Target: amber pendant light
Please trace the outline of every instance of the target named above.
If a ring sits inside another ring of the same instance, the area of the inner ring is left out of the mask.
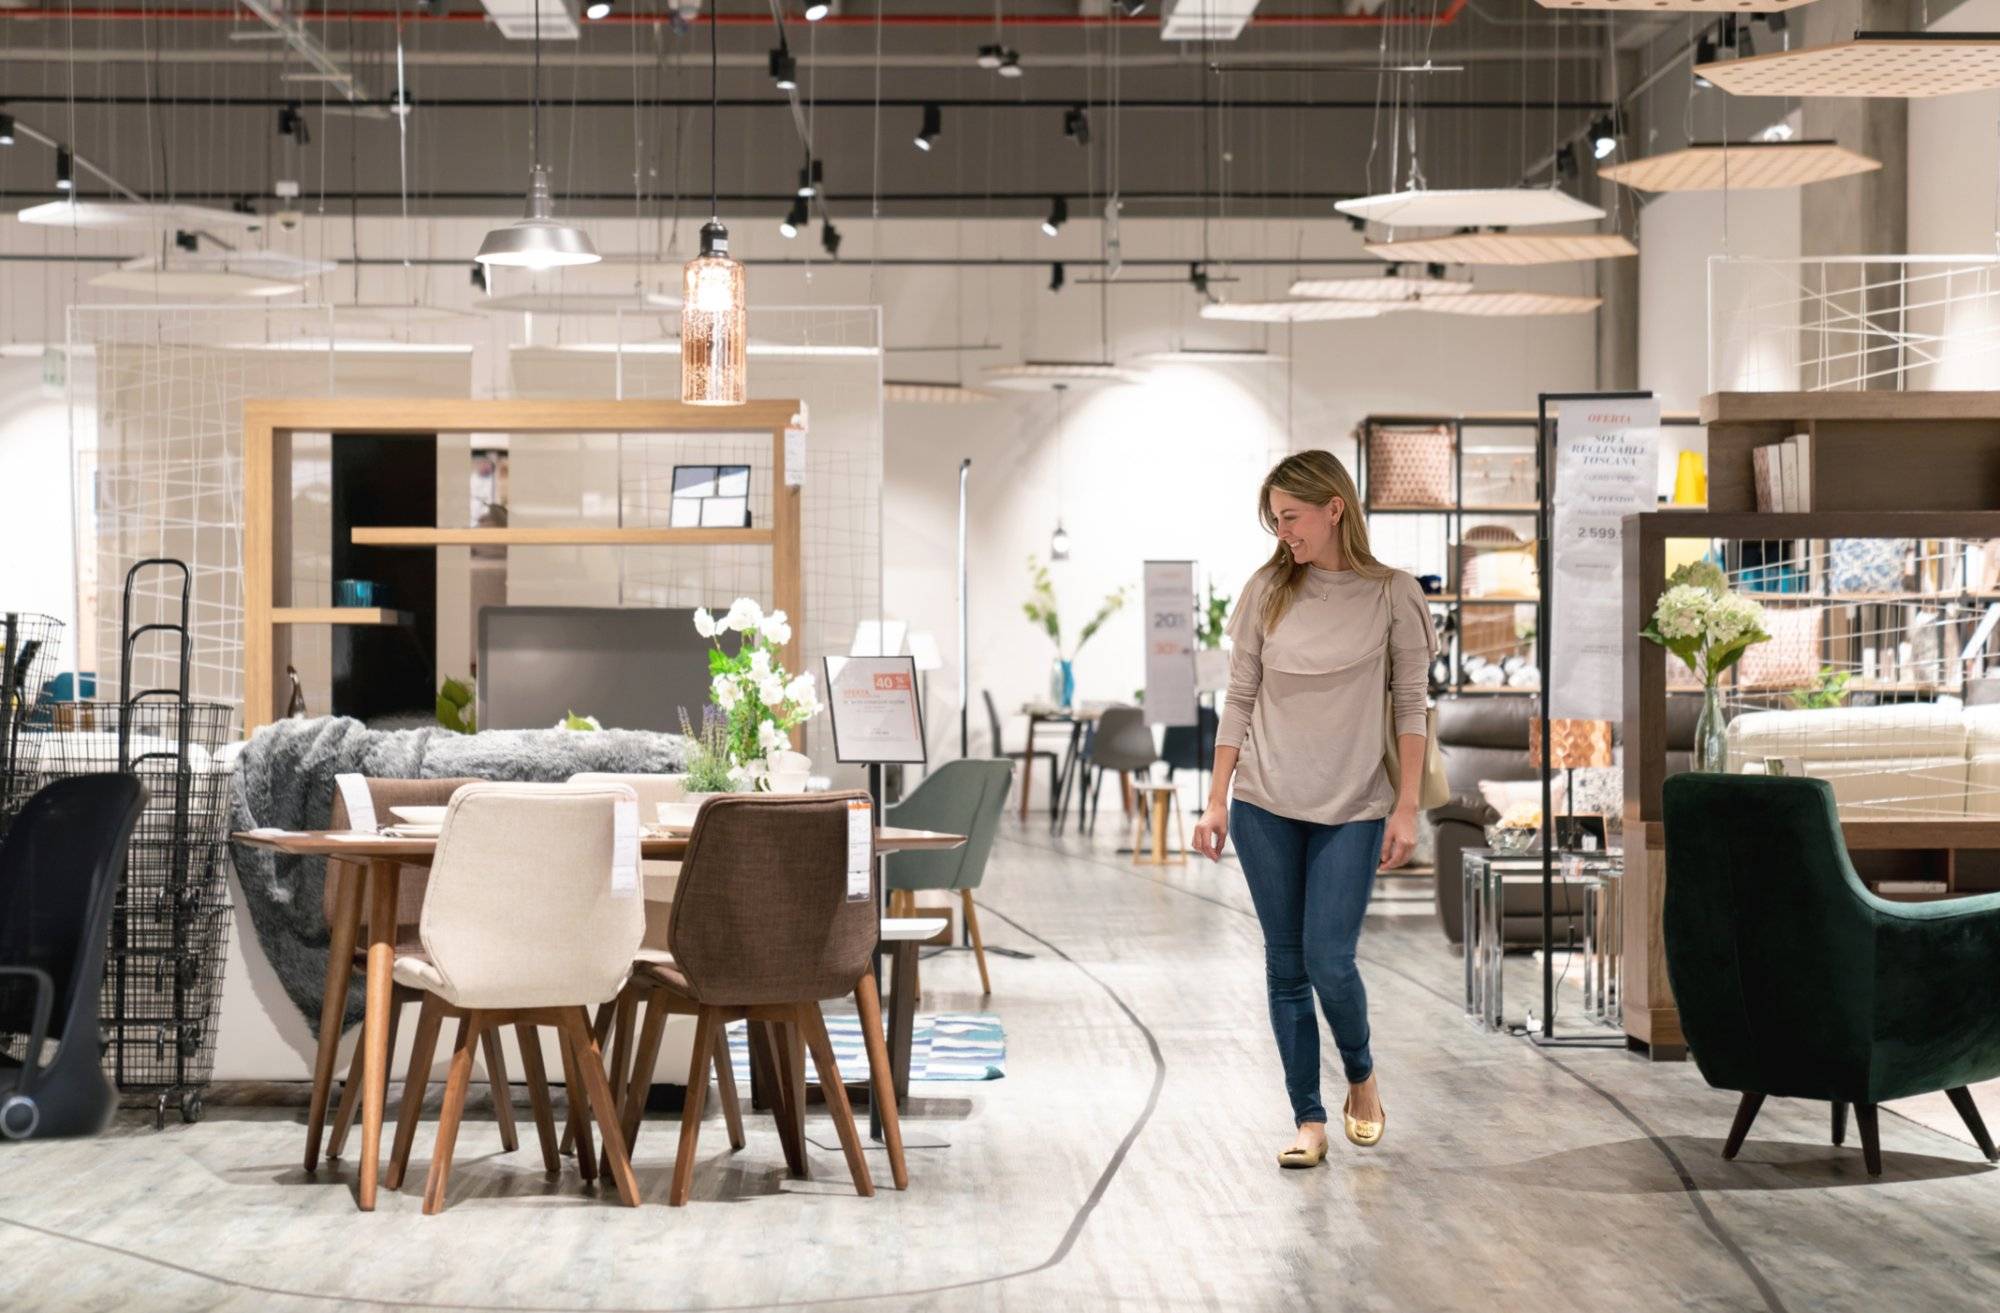
[[[681,330],[682,402],[705,405],[739,405],[747,399],[746,333],[747,329],[745,268],[728,255],[728,234],[717,213],[716,178],[718,97],[715,6],[708,8],[711,40],[711,218],[702,228],[700,254],[684,266]]]

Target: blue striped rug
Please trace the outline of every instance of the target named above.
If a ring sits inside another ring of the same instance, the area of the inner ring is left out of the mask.
[[[1005,1078],[1005,1030],[997,1015],[982,1013],[919,1014],[914,1021],[911,1057],[912,1081],[985,1081]],[[858,1016],[852,1012],[828,1011],[824,1015],[838,1066],[845,1081],[853,1085],[868,1081],[868,1064]],[[747,1089],[750,1073],[746,1023],[738,1022],[727,1027],[733,1068],[739,1084]],[[811,1084],[819,1080],[809,1059],[806,1077]]]

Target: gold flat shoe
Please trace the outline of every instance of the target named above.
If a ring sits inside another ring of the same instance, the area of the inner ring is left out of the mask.
[[[1290,1148],[1278,1154],[1278,1162],[1281,1167],[1287,1169],[1307,1169],[1318,1166],[1325,1158],[1325,1145],[1316,1149]]]
[[[1367,1121],[1356,1118],[1348,1111],[1348,1103],[1343,1104],[1343,1121],[1346,1138],[1357,1147],[1373,1147],[1379,1143],[1384,1133],[1386,1124],[1386,1112],[1381,1121]]]

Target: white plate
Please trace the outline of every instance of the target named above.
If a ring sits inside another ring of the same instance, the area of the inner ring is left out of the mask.
[[[393,806],[388,809],[401,821],[414,825],[437,827],[442,825],[448,811],[448,806]]]
[[[388,827],[384,832],[388,837],[408,839],[437,838],[441,837],[442,825],[411,824],[407,823]]]

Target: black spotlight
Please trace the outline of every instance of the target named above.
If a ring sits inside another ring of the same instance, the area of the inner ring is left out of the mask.
[[[1003,56],[1002,46],[995,44],[987,44],[979,47],[976,59],[977,66],[988,71],[994,71],[1001,67]]]
[[[1345,217],[1350,226],[1355,232],[1366,235],[1367,223],[1363,216],[1348,213]]]
[[[177,249],[191,253],[197,252],[199,248],[199,239],[196,233],[184,230],[177,230],[174,234],[174,242]]]
[[[277,121],[277,130],[279,135],[292,137],[300,147],[309,144],[310,138],[309,130],[298,103],[294,102],[280,108]]]
[[[1052,292],[1059,292],[1065,284],[1066,280],[1065,265],[1061,262],[1056,262],[1051,264],[1051,275],[1048,289]]]
[[[931,150],[935,138],[941,134],[941,107],[934,103],[928,103],[923,106],[921,128],[914,138],[913,143],[917,149],[927,152]]]
[[[1001,53],[999,63],[996,70],[999,76],[1016,80],[1022,76],[1024,71],[1021,64],[1019,51],[1007,47]]]
[[[1063,122],[1064,135],[1074,140],[1080,147],[1087,147],[1090,140],[1090,127],[1088,115],[1084,107],[1079,105],[1065,111]]]
[[[816,194],[823,178],[821,162],[814,158],[801,168],[796,195],[809,198]]]
[[[471,267],[470,278],[471,285],[486,293],[489,289],[486,266],[474,260]]]
[[[1559,179],[1571,179],[1577,175],[1578,165],[1573,144],[1565,143],[1557,151],[1555,159],[1556,173]]]
[[[796,63],[786,43],[782,41],[780,45],[769,52],[769,70],[771,79],[778,90],[789,92],[797,89]]]
[[[823,224],[822,237],[822,246],[828,256],[837,260],[842,239],[838,231],[829,220]]]
[[[1603,161],[1617,150],[1617,126],[1613,115],[1607,114],[1601,116],[1592,123],[1589,132],[1589,137],[1594,159]]]
[[[1195,292],[1206,299],[1209,293],[1209,275],[1204,265],[1198,262],[1189,264],[1189,282]]]
[[[788,239],[795,238],[801,229],[809,224],[809,214],[807,200],[803,197],[797,197],[781,223],[780,230],[783,236]]]
[[[1447,271],[1445,264],[1440,262],[1427,263],[1425,267],[1427,275],[1434,279],[1444,279]]]
[[[11,146],[15,144],[15,121],[12,115],[0,112],[0,146]]]
[[[1068,213],[1066,199],[1060,195],[1052,198],[1052,207],[1048,216],[1042,221],[1041,230],[1045,236],[1055,237],[1062,226],[1067,221]]]
[[[74,163],[72,151],[66,146],[57,146],[55,186],[58,191],[67,193],[74,191]]]

